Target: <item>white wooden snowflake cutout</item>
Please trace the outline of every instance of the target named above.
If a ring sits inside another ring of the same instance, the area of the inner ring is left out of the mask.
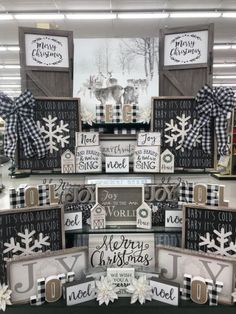
[[[14,255],[18,255],[22,256],[31,255],[37,252],[42,252],[43,247],[47,247],[50,246],[49,237],[50,236],[44,236],[41,232],[39,235],[38,239],[34,238],[36,231],[34,230],[30,232],[29,231],[28,229],[25,229],[25,233],[20,233],[20,232],[17,234],[20,239],[19,243],[15,238],[11,238],[9,243],[4,243],[4,245],[5,249],[4,249],[3,253],[6,254],[10,252]],[[5,261],[9,258],[4,258]]]
[[[227,232],[225,232],[224,228],[221,228],[221,231],[214,230],[213,233],[214,235],[211,236],[210,233],[206,233],[206,236],[200,236],[200,240],[202,240],[199,244],[199,248],[206,247],[207,247],[207,252],[223,256],[231,256],[235,254],[236,254],[236,241],[234,242],[231,241],[232,232],[231,231]],[[214,238],[215,234],[217,236],[215,240]]]

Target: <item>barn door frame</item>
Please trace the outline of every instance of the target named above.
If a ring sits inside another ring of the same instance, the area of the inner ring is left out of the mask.
[[[191,96],[182,83],[185,82],[180,82],[172,75],[171,70],[181,70],[202,68],[206,68],[206,84],[212,87],[213,77],[213,55],[214,33],[214,24],[210,24],[206,25],[202,25],[181,27],[166,29],[161,29],[159,39],[159,70],[160,74],[159,81],[159,90],[160,96],[169,96],[164,94],[164,90],[163,77],[164,77],[179,91],[180,95],[185,96]],[[164,66],[165,46],[165,36],[167,35],[183,33],[197,32],[199,31],[208,31],[208,37],[207,58],[207,62],[205,63],[185,64]]]
[[[20,71],[21,77],[21,90],[24,91],[27,87],[27,77],[31,79],[38,88],[42,91],[45,96],[50,97],[55,97],[52,91],[48,89],[47,85],[41,80],[37,79],[37,71],[51,72],[68,72],[69,93],[71,97],[73,93],[73,48],[73,32],[69,31],[49,29],[34,28],[28,27],[19,27],[19,35],[20,57],[20,63],[21,67]],[[26,65],[26,46],[25,35],[28,34],[46,36],[64,37],[67,38],[68,48],[68,67],[48,66],[38,66]]]

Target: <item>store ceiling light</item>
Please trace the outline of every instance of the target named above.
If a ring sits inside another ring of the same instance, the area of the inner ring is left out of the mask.
[[[236,85],[236,83],[214,83],[213,86],[218,87],[218,86],[229,87],[235,87]]]
[[[7,49],[9,51],[18,51],[21,49],[17,46],[8,46]]]
[[[206,11],[199,12],[195,12],[191,11],[187,12],[183,11],[185,12],[174,12],[170,13],[170,17],[173,18],[216,18],[220,17],[222,13],[220,12],[204,12]]]
[[[66,14],[66,18],[72,20],[105,20],[114,19],[116,18],[116,14],[114,13],[69,13],[71,14]]]
[[[212,77],[214,78],[212,79],[236,79],[236,75],[216,75]]]
[[[236,63],[219,63],[217,64],[213,64],[213,67],[216,68],[225,68],[223,67],[227,68],[225,67],[229,68],[236,67]]]
[[[5,51],[7,51],[7,48],[3,46],[0,46],[0,52]]]
[[[20,69],[20,65],[13,65],[5,64],[7,65],[4,64],[2,65],[0,65],[0,68],[3,69]]]
[[[0,21],[12,20],[13,18],[14,17],[10,14],[0,14]]]
[[[236,12],[234,11],[230,12],[224,12],[222,13],[222,17],[227,18],[235,18],[236,16]]]
[[[37,20],[35,21],[42,20],[60,20],[64,19],[64,14],[48,13],[37,14],[35,13],[26,13],[24,14],[14,14],[14,18],[18,20]]]
[[[163,12],[159,12],[161,13],[120,13],[116,16],[120,19],[158,19],[167,18],[169,17],[169,13]]]
[[[233,48],[232,47],[232,45],[228,44],[218,44],[213,46],[214,50],[225,50]]]
[[[4,90],[3,92],[7,94],[19,94],[22,92],[19,90]]]
[[[0,80],[19,80],[22,78],[19,76],[0,76]]]
[[[18,84],[0,84],[0,88],[19,88],[22,87]]]

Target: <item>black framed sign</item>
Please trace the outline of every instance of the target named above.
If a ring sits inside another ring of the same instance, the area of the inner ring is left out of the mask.
[[[211,146],[212,154],[205,153],[202,149],[201,138],[202,135],[200,133],[192,150],[183,149],[182,145],[189,131],[199,117],[196,109],[196,105],[194,97],[186,97],[175,96],[171,97],[156,97],[152,99],[152,131],[157,132],[161,132],[161,150],[169,149],[175,155],[175,168],[194,169],[199,169],[214,168],[214,131],[213,124],[211,127]]]
[[[106,211],[106,226],[113,226],[122,225],[120,226],[129,225],[136,225],[136,212],[138,207],[141,206],[144,200],[144,187],[141,185],[114,185],[110,186],[104,185],[98,185],[96,189],[96,202],[105,207]]]
[[[46,157],[42,159],[28,158],[25,157],[21,144],[18,145],[17,164],[17,169],[46,170],[50,170],[62,167],[61,166],[61,155],[68,149],[74,153],[75,147],[75,132],[80,131],[80,124],[81,124],[79,104],[79,99],[75,98],[54,98],[40,97],[36,99],[36,104],[34,110],[34,118],[37,125],[45,139],[48,149],[48,153]]]
[[[184,206],[183,213],[182,238],[182,246],[185,248],[197,251],[201,251],[213,254],[225,256],[235,256],[236,252],[236,209],[230,208],[189,204]]]
[[[63,249],[65,245],[64,226],[64,212],[60,205],[55,206],[35,207],[33,208],[13,209],[0,211],[0,232],[1,236],[0,253],[0,281],[6,281],[6,275],[5,262],[11,258],[17,256],[23,256],[32,255],[39,252],[52,251]]]

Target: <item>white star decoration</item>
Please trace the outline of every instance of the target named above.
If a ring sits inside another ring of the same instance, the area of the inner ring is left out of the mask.
[[[4,310],[6,310],[6,306],[8,305],[12,305],[11,301],[10,300],[11,295],[12,291],[8,289],[8,286],[4,284],[1,284],[0,282],[0,310],[6,311]]]
[[[95,281],[96,285],[96,289],[95,290],[97,297],[97,301],[99,301],[99,305],[102,305],[104,302],[107,306],[111,300],[112,303],[116,299],[118,299],[117,291],[118,293],[119,289],[114,284],[113,286],[111,279],[108,277],[106,277],[102,276],[100,280],[101,281]]]
[[[140,279],[133,279],[132,284],[127,287],[127,292],[131,293],[132,295],[131,300],[131,304],[135,303],[137,300],[141,303],[139,304],[144,304],[146,300],[152,301],[152,295],[153,297],[152,289],[149,284],[149,283],[146,278],[146,276],[142,276],[138,278]]]

